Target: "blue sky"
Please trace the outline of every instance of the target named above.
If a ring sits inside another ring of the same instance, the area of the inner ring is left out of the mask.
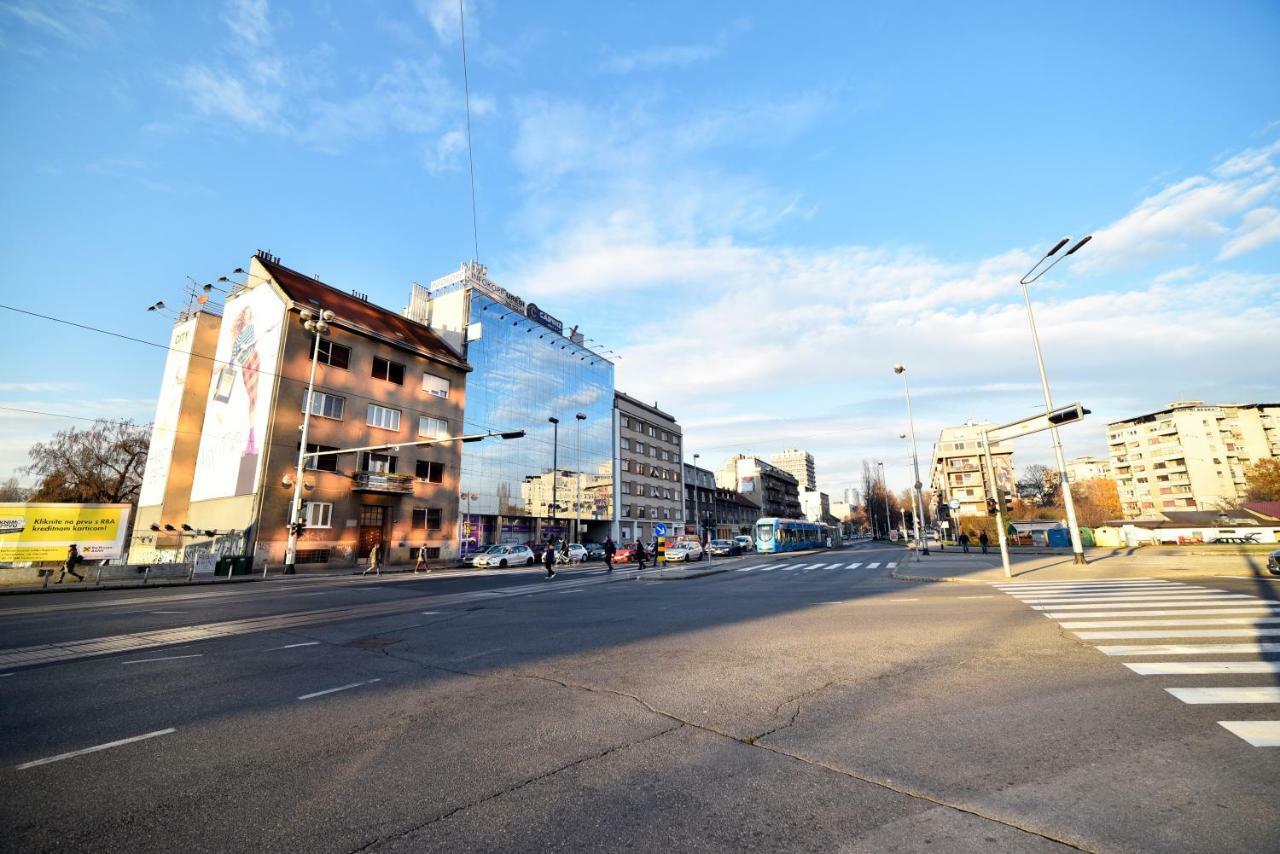
[[[924,455],[940,427],[976,417],[1006,422],[1035,410],[1041,400],[1016,278],[1060,235],[1095,232],[1095,241],[1036,286],[1038,320],[1057,401],[1083,400],[1095,414],[1065,434],[1068,455],[1105,452],[1104,423],[1181,400],[1280,400],[1280,273],[1280,7],[1273,3],[976,4],[506,3],[480,1],[466,7],[481,254],[494,279],[619,351],[618,387],[673,411],[705,462],[742,450],[766,455],[796,444],[816,453],[820,483],[834,490],[854,480],[862,459],[886,459],[894,483],[906,485],[902,391],[891,364],[907,362]],[[244,264],[255,248],[395,309],[406,303],[410,283],[439,277],[473,254],[456,3],[250,0],[179,4],[102,0],[0,1],[0,50],[6,130],[0,140],[3,302],[162,342],[168,325],[143,309],[159,298],[176,305],[188,275],[205,282]],[[0,405],[85,416],[151,418],[162,352],[2,312]],[[22,464],[27,446],[70,422],[0,410],[0,477]],[[1017,449],[1018,466],[1046,459],[1044,444],[1031,439]]]

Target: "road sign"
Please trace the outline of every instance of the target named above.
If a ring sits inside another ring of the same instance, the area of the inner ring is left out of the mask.
[[[957,499],[953,498],[948,502],[948,506],[952,511],[957,510],[961,507],[961,502]]]
[[[1076,403],[1055,410],[1046,414],[992,428],[986,431],[988,442],[1002,442],[1080,420],[1091,412],[1081,404]]]
[[[664,536],[667,532],[667,527],[663,524],[659,523],[654,525],[654,532],[656,536]]]

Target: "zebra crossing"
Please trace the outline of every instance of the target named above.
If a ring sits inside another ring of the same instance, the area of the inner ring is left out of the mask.
[[[1107,656],[1126,659],[1125,666],[1140,677],[1242,676],[1250,683],[1237,686],[1177,684],[1163,688],[1172,697],[1191,705],[1220,705],[1226,708],[1260,706],[1262,715],[1274,713],[1269,707],[1280,703],[1280,660],[1257,660],[1257,656],[1280,653],[1280,601],[1165,579],[1118,579],[995,583],[994,587],[1054,621]],[[1280,747],[1280,718],[1265,720],[1219,720],[1218,725],[1255,747]],[[1189,660],[1167,660],[1182,656]]]
[[[735,572],[740,573],[781,571],[779,572],[807,572],[819,570],[854,570],[862,568],[871,569],[892,569],[896,567],[896,561],[858,562],[841,561],[837,562],[824,561],[815,563],[771,564],[758,565],[736,568]]]

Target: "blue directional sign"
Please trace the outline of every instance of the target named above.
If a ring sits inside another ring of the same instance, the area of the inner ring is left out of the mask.
[[[654,525],[654,532],[656,536],[665,536],[667,533],[667,527],[663,524],[659,523]]]

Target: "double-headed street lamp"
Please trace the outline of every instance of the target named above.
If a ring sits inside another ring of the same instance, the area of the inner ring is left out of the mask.
[[[548,418],[548,422],[553,425],[553,451],[552,484],[550,511],[550,516],[553,526],[556,522],[557,498],[558,464],[558,429],[559,419],[553,416]]]
[[[1046,413],[1052,413],[1054,409],[1029,296],[1029,286],[1067,257],[1074,254],[1093,238],[1087,235],[1074,244],[1068,251],[1037,272],[1044,262],[1055,255],[1071,240],[1065,236],[1049,250],[1020,280],[1023,291],[1043,391]],[[1060,487],[1066,511],[1072,546],[1074,563],[1080,565],[1086,564],[1063,453],[1059,432],[1056,426],[1050,428],[1057,463]]]
[[[331,310],[312,311],[304,308],[299,315],[304,328],[314,336],[309,379],[301,429],[299,452],[297,462],[287,541],[284,574],[290,575],[296,573],[296,555],[298,538],[302,528],[303,484],[310,416],[314,403],[314,388],[320,341],[328,332],[335,316]]]
[[[930,553],[928,548],[927,537],[922,537],[923,511],[923,505],[922,484],[918,462],[918,454],[910,396],[905,366],[900,363],[894,366],[894,373],[902,376],[907,406],[909,426],[911,435],[913,467],[915,480],[913,498],[915,505],[915,530],[917,546],[917,554],[926,556]]]

